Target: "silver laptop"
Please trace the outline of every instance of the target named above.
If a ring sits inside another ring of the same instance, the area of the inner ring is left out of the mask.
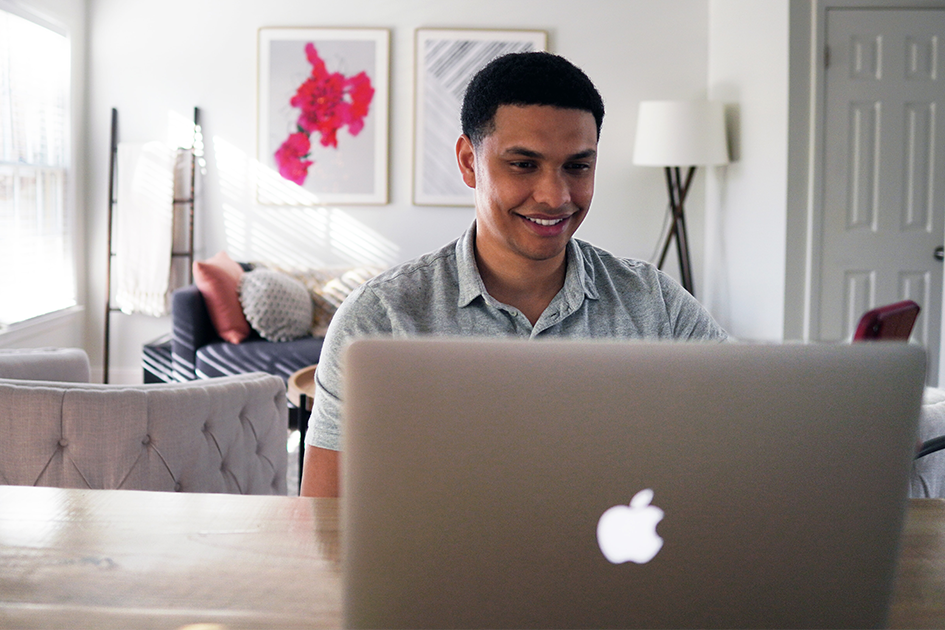
[[[879,342],[848,345],[778,345],[426,339],[357,341],[346,354],[342,521],[344,622],[349,627],[559,627],[868,627],[884,625],[891,593],[926,365],[924,350],[907,344]]]

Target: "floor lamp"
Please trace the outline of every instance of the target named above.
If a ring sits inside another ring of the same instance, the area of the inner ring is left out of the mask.
[[[729,163],[722,102],[704,101],[645,101],[640,103],[638,116],[634,155],[634,164],[646,166],[661,166],[665,168],[672,222],[659,258],[658,267],[662,268],[671,243],[675,238],[682,284],[691,294],[695,295],[684,210],[685,200],[698,165],[717,165]],[[683,177],[683,168],[688,169]]]

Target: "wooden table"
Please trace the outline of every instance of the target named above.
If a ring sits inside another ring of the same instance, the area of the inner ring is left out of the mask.
[[[890,628],[945,628],[945,500],[931,499],[911,499],[907,517],[897,579],[889,621]]]
[[[94,628],[98,629],[177,628],[198,622],[223,624],[227,628],[336,628],[340,626],[340,562],[337,499],[143,492],[112,490],[66,490],[46,488],[0,486],[0,628]]]
[[[331,628],[340,626],[340,579],[338,501],[333,499],[79,490],[0,486],[0,628],[180,628],[188,624],[214,623],[227,628]],[[908,516],[900,570],[890,621],[893,627],[945,627],[945,500],[912,500]]]
[[[314,364],[297,371],[290,376],[287,383],[287,397],[295,406],[300,408],[304,406],[309,413],[312,409],[315,389],[314,375],[318,364]],[[302,398],[303,394],[305,397],[304,401]]]

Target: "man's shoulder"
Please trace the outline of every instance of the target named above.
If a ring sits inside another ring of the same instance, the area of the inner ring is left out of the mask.
[[[394,266],[377,275],[365,283],[366,288],[376,290],[387,290],[404,285],[409,286],[433,274],[452,271],[456,269],[456,240],[436,250]]]
[[[600,278],[601,274],[608,275],[628,275],[651,281],[657,281],[660,273],[655,265],[645,261],[633,258],[620,257],[602,248],[576,238],[572,240],[577,247],[586,271],[596,279]]]
[[[393,331],[411,331],[428,319],[440,317],[449,304],[455,306],[458,300],[458,287],[455,242],[435,251],[395,266],[381,273],[364,283],[343,302],[332,321],[332,325],[340,331],[352,335],[389,333]]]
[[[599,296],[597,303],[630,315],[633,320],[634,335],[641,337],[718,340],[725,339],[727,335],[704,308],[681,285],[651,263],[641,260],[616,256],[605,250],[585,242],[578,241],[577,245],[583,257],[584,268]]]

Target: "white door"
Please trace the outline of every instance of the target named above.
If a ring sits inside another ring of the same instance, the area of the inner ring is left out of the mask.
[[[923,307],[912,338],[926,347],[930,356],[929,383],[937,383],[943,281],[942,266],[934,251],[945,242],[945,84],[941,75],[945,70],[945,10],[884,10],[832,9],[827,12],[825,94],[825,166],[820,287],[819,339],[838,340],[850,338],[860,317],[868,308],[905,299],[913,299]]]

